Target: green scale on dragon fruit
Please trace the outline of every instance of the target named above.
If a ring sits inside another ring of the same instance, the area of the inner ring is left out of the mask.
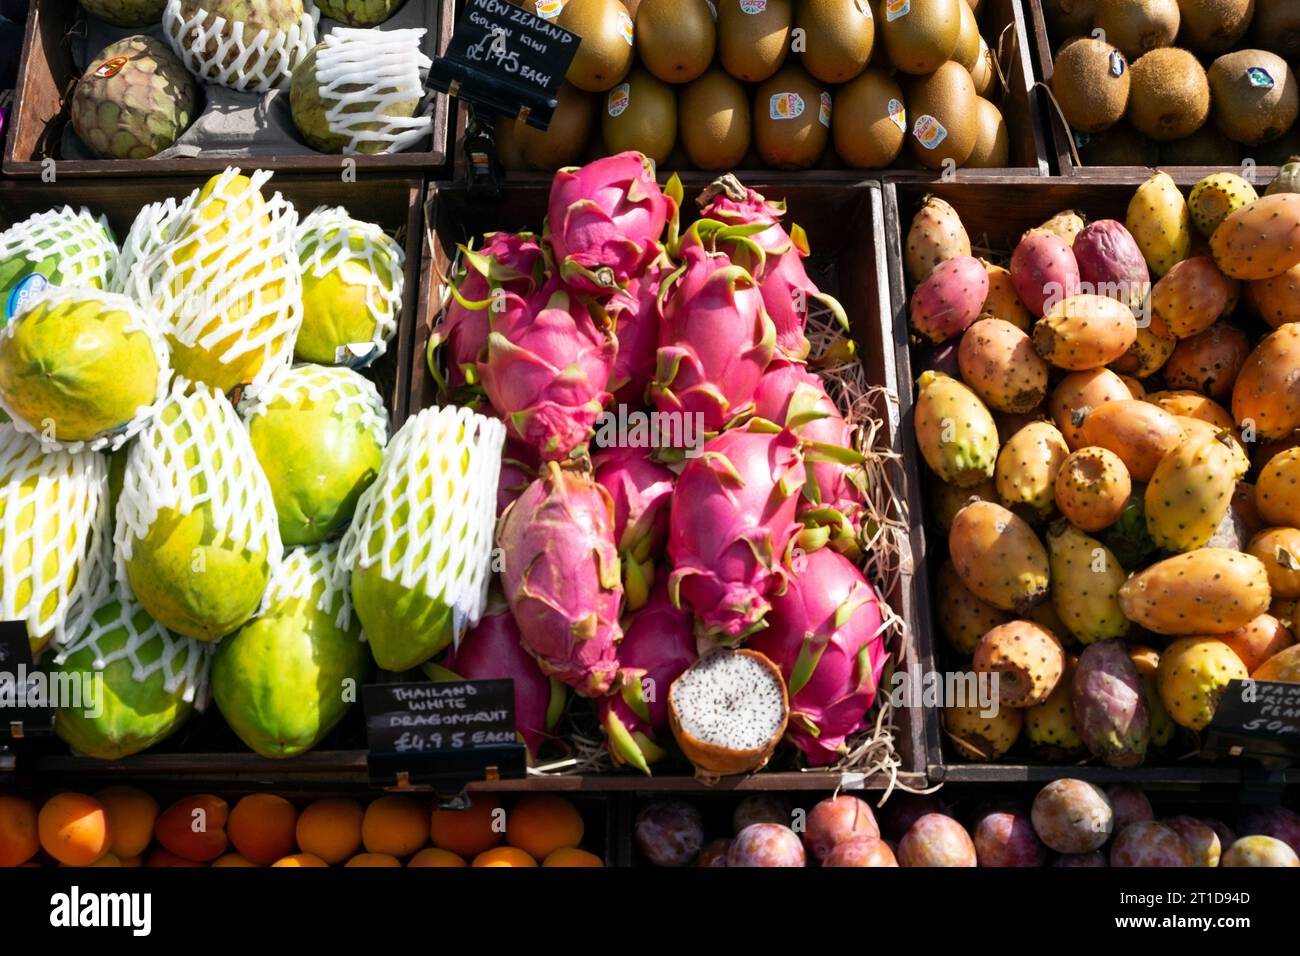
[[[650,448],[615,447],[599,451],[592,458],[595,479],[610,493],[614,506],[614,536],[620,554],[626,611],[634,611],[645,605],[656,576],[656,562],[662,559],[668,529],[669,509],[676,476],[670,469],[654,460]]]
[[[847,738],[864,727],[866,711],[872,706],[886,658],[882,632],[882,615],[876,593],[852,562],[830,549],[819,549],[796,560],[796,569],[784,593],[773,596],[766,628],[752,637],[746,646],[765,655],[780,667],[789,688],[791,713],[786,737],[816,766],[834,763],[845,753]]]

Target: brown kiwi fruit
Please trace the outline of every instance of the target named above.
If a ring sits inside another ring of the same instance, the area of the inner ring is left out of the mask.
[[[1136,131],[1128,122],[1124,121],[1099,134],[1088,134],[1075,138],[1082,163],[1086,166],[1154,166],[1159,162],[1158,146],[1154,141]],[[1083,139],[1082,143],[1078,145],[1078,139]]]
[[[780,169],[807,169],[816,162],[824,150],[829,136],[830,114],[830,94],[798,64],[791,62],[757,87],[753,105],[753,128],[755,145],[765,165]]]
[[[641,62],[649,72],[662,81],[673,83],[690,82],[704,73],[712,63],[716,45],[716,27],[707,0],[641,0],[636,14],[635,27],[636,49]]]
[[[1141,57],[1133,66],[1127,118],[1137,131],[1159,142],[1166,142],[1190,136],[1204,125],[1210,110],[1210,89],[1204,70],[1195,56],[1188,51],[1172,47],[1153,50]]]
[[[769,78],[782,66],[789,50],[793,16],[792,0],[715,0],[718,10],[717,32],[718,38],[718,61],[729,74],[745,82],[760,82]]]
[[[580,89],[595,92],[603,92],[622,82],[631,68],[634,56],[633,41],[633,23],[627,10],[619,0],[567,0],[555,22],[560,27],[578,35],[582,38],[566,75],[567,80]]]
[[[905,90],[909,129],[907,140],[911,152],[923,165],[933,169],[943,168],[947,159],[959,166],[963,165],[971,154],[978,138],[974,84],[968,71],[955,61],[948,61],[932,74],[911,79]]]
[[[1295,75],[1283,59],[1264,50],[1238,50],[1217,58],[1209,69],[1209,83],[1215,106],[1215,120],[1221,131],[1231,139],[1247,145],[1256,145],[1277,139],[1294,125],[1300,110],[1300,92]]]
[[[1181,17],[1177,0],[1098,0],[1094,27],[1105,31],[1105,41],[1115,46],[1133,63],[1148,51],[1172,45],[1177,35]]]
[[[982,39],[975,14],[968,4],[959,3],[960,24],[958,41],[951,58],[960,63],[970,71],[974,69],[980,52]]]
[[[1178,42],[1200,56],[1209,57],[1217,56],[1234,48],[1245,34],[1251,23],[1255,10],[1255,0],[1178,0],[1181,20]]]
[[[893,162],[902,149],[907,129],[907,117],[903,92],[896,80],[882,69],[870,68],[836,91],[832,119],[832,135],[837,155],[848,165],[857,168],[883,168]]]
[[[801,62],[810,75],[823,82],[837,84],[846,82],[862,72],[870,58],[875,39],[875,23],[869,6],[862,0],[801,0],[794,26],[803,33],[794,35],[802,41]]]
[[[631,71],[626,79],[604,95],[601,116],[602,137],[607,153],[614,154],[630,150],[640,151],[659,165],[667,159],[675,144],[678,126],[676,94],[673,87],[656,77],[640,65]]]
[[[975,103],[976,107],[975,122],[977,129],[977,137],[975,146],[964,165],[968,168],[991,168],[1008,166],[1010,146],[1008,131],[1002,114],[992,102],[981,97],[977,97]]]
[[[1189,137],[1159,144],[1159,162],[1164,165],[1214,166],[1236,166],[1241,160],[1241,150],[1239,145],[1226,137],[1213,123],[1207,123]]]
[[[1300,61],[1300,5],[1294,0],[1256,0],[1256,9],[1251,28],[1251,41],[1254,46],[1276,54],[1292,62]]]
[[[981,36],[979,44],[979,52],[975,65],[970,71],[977,95],[986,96],[993,91],[997,75],[994,65],[993,53]]]
[[[741,165],[751,143],[751,118],[748,92],[740,82],[716,66],[680,90],[678,114],[680,127],[679,142],[692,164],[703,170],[726,170]]]
[[[595,125],[599,96],[578,89],[568,82],[563,82],[557,94],[557,105],[548,128],[544,131],[534,128],[519,120],[514,120],[511,138],[513,144],[511,148],[526,168],[548,172],[577,163],[582,157]]]
[[[1056,56],[1051,83],[1053,94],[1071,128],[1086,133],[1096,133],[1111,127],[1124,116],[1130,97],[1131,71],[1127,60],[1119,50],[1104,41],[1090,38],[1078,38],[1064,45]]]
[[[888,57],[897,69],[905,73],[920,75],[931,74],[952,57],[960,38],[962,18],[960,6],[966,0],[913,0],[891,19],[887,8],[879,25]]]
[[[1058,42],[1066,38],[1088,34],[1092,27],[1096,12],[1097,0],[1042,0],[1042,7],[1050,37]]]

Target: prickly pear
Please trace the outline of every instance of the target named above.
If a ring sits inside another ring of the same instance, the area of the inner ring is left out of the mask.
[[[987,317],[1001,319],[1010,323],[1022,331],[1028,332],[1035,318],[1021,302],[1009,269],[984,261],[989,283],[989,291],[981,312],[982,317]]]
[[[1151,312],[1163,320],[1175,337],[1184,338],[1205,330],[1228,311],[1230,304],[1236,300],[1239,290],[1237,282],[1224,276],[1209,256],[1194,256],[1177,262],[1153,287],[1151,295]]]
[[[1035,796],[1031,811],[1033,826],[1040,839],[1050,848],[1060,853],[1075,854],[1089,853],[1101,847],[1111,836],[1114,824],[1113,811],[1105,793],[1094,784],[1073,778],[1060,778],[1049,783]]]
[[[1157,679],[1159,660],[1159,654],[1155,649],[1141,645],[1129,645],[1128,653],[1142,680],[1151,726],[1150,747],[1157,749],[1167,746],[1174,736],[1176,726],[1168,713],[1160,696]]]
[[[1048,381],[1048,365],[1035,353],[1031,337],[1009,322],[992,317],[974,322],[963,334],[958,356],[962,379],[994,410],[1009,413],[1024,413],[1036,407],[1046,398]]]
[[[979,705],[973,706],[952,706],[945,708],[943,715],[944,729],[957,752],[965,759],[980,762],[996,760],[1010,750],[1020,735],[1023,724],[1022,710],[1010,707],[996,708],[992,716],[986,716]]]
[[[1269,608],[1270,592],[1264,565],[1253,556],[1229,549],[1201,548],[1156,563],[1131,577],[1120,590],[1121,605],[1131,621],[1155,633],[1168,635],[1221,634],[1235,631]]]
[[[1128,576],[1121,564],[1105,546],[1064,521],[1058,521],[1048,530],[1047,541],[1053,585],[1052,598],[1057,614],[1073,636],[1084,644],[1126,636],[1130,624],[1119,606],[1118,591]]]
[[[1256,505],[1260,516],[1267,524],[1293,528],[1300,527],[1300,446],[1284,450],[1270,458],[1260,471],[1255,487]]]
[[[1154,273],[1164,275],[1178,262],[1192,255],[1193,227],[1187,204],[1173,179],[1167,173],[1157,172],[1138,188],[1128,206],[1126,224]]]
[[[1134,392],[1134,381],[1140,391],[1143,387],[1139,380],[1153,375],[1163,367],[1177,346],[1178,341],[1164,321],[1152,314],[1145,325],[1138,323],[1135,340],[1125,354],[1111,363],[1111,368],[1122,375],[1133,376],[1133,380],[1126,379],[1134,398],[1145,397],[1141,392]]]
[[[1300,321],[1300,264],[1275,277],[1246,283],[1246,298],[1256,311],[1273,329],[1287,323]]]
[[[1253,185],[1237,174],[1226,172],[1218,172],[1205,177],[1193,187],[1188,198],[1188,206],[1194,223],[1203,237],[1210,238],[1228,215],[1258,199],[1258,194]]]
[[[1250,539],[1246,550],[1261,560],[1265,567],[1274,599],[1291,599],[1300,598],[1300,529],[1292,527],[1274,527],[1261,530]]]
[[[969,327],[979,316],[988,293],[988,276],[981,261],[968,255],[943,261],[933,269],[928,277],[915,287],[910,304],[911,321],[918,331],[932,341],[941,342],[959,335]]]
[[[980,599],[964,585],[950,561],[944,561],[936,576],[935,619],[940,631],[953,649],[965,657],[971,656],[983,635],[993,628],[1008,621],[1010,615]]]
[[[1183,441],[1183,430],[1176,418],[1153,404],[1141,400],[1130,399],[1108,403],[1087,413],[1083,419],[1081,432],[1086,444],[1109,449],[1120,458],[1134,480],[1141,482],[1150,480],[1161,460]]]
[[[1224,274],[1236,279],[1257,280],[1278,277],[1300,263],[1300,193],[1279,193],[1261,198],[1227,216],[1211,237],[1211,248],[1215,261]]]
[[[1162,459],[1153,473],[1144,495],[1145,513],[1148,531],[1158,546],[1168,551],[1190,551],[1207,543],[1229,509],[1237,476],[1231,451],[1217,435],[1191,438],[1182,442]]]
[[[1096,220],[1087,226],[1075,237],[1072,247],[1079,268],[1082,290],[1117,300],[1133,308],[1139,308],[1149,295],[1151,286],[1148,266],[1134,238],[1123,224],[1113,219]]]
[[[1221,858],[1222,848],[1218,835],[1213,828],[1203,821],[1187,815],[1178,815],[1161,821],[1179,836],[1191,852],[1193,866],[1202,867],[1217,867]]]
[[[1042,702],[1050,695],[1061,679],[1065,668],[1065,652],[1056,636],[1044,628],[1030,621],[1018,620],[994,628],[982,637],[973,657],[973,668],[980,673],[997,673],[1001,704],[1005,707],[1017,708],[1028,707]]]
[[[1235,653],[1249,672],[1253,674],[1270,659],[1285,649],[1294,645],[1294,639],[1290,630],[1277,618],[1270,614],[1261,614],[1241,629],[1219,637]]]
[[[1021,301],[1034,315],[1042,316],[1049,307],[1079,293],[1080,289],[1079,266],[1070,247],[1057,234],[1041,231],[1030,231],[1021,239],[1012,255],[1010,270],[1015,287]]]
[[[1036,228],[1041,231],[1053,233],[1063,240],[1068,245],[1072,245],[1076,238],[1086,225],[1086,218],[1081,212],[1072,209],[1060,211]]]
[[[1134,767],[1143,763],[1150,738],[1150,719],[1141,679],[1122,640],[1105,640],[1090,645],[1082,652],[1071,686],[1073,710],[1081,738],[1092,753],[1112,767]]]
[[[1187,441],[1193,438],[1201,438],[1205,437],[1216,438],[1228,449],[1232,461],[1234,476],[1240,479],[1250,471],[1250,458],[1244,446],[1233,430],[1219,428],[1205,421],[1180,415],[1177,420],[1183,432],[1183,440]]]
[[[1069,449],[1063,437],[1053,424],[1043,421],[1034,421],[1023,427],[1010,438],[1000,451],[995,469],[995,481],[1001,503],[1011,509],[1024,506],[1038,516],[1045,517],[1052,511],[1054,503],[1054,489],[1058,471],[1069,454]]]
[[[1119,375],[1108,369],[1100,368],[1087,371],[1071,373],[1062,378],[1050,395],[1048,403],[1049,412],[1071,448],[1076,450],[1089,444],[1083,437],[1081,425],[1085,419],[1081,414],[1076,422],[1076,413],[1095,409],[1108,402],[1132,399],[1131,393]]]
[[[1071,698],[1072,673],[1077,664],[1077,658],[1071,655],[1062,678],[1049,696],[1041,702],[1023,710],[1026,736],[1032,751],[1041,758],[1051,762],[1062,763],[1074,760],[1086,753],[1086,748],[1080,736],[1074,719]]]
[[[988,410],[974,392],[958,381],[940,373],[926,372],[920,377],[915,416],[917,442],[928,465],[944,480],[960,487],[970,487],[992,476],[998,451],[996,424]]]
[[[1199,389],[1216,398],[1230,396],[1233,384],[1250,350],[1249,340],[1238,327],[1219,321],[1206,330],[1179,342],[1164,368],[1165,383],[1172,389]]]
[[[992,478],[985,479],[975,485],[965,488],[944,482],[935,475],[931,474],[928,481],[929,493],[926,498],[929,516],[945,537],[950,529],[952,520],[958,511],[974,500],[997,501],[998,495],[995,483]]]
[[[1300,322],[1283,325],[1263,339],[1248,356],[1234,383],[1231,403],[1233,416],[1244,432],[1249,426],[1256,437],[1264,439],[1280,438],[1300,428],[1300,390],[1295,387],[1300,375]]]
[[[1034,327],[1033,340],[1035,350],[1054,366],[1071,371],[1080,371],[1101,367],[1123,356],[1136,340],[1137,328],[1133,313],[1125,304],[1106,297],[1083,293],[1065,299],[1053,305]]]
[[[970,504],[955,516],[949,536],[949,551],[955,567],[962,581],[976,596],[1000,609],[1022,613],[1041,601],[1048,592],[1050,573],[1046,550],[1026,521],[999,505],[983,501]]]
[[[1163,390],[1149,393],[1145,400],[1163,409],[1176,417],[1186,417],[1201,420],[1221,430],[1233,430],[1237,427],[1230,413],[1220,404],[1201,393],[1188,390]]]
[[[1228,645],[1213,637],[1193,636],[1181,638],[1170,644],[1161,655],[1157,678],[1162,701],[1175,723],[1193,730],[1200,730],[1208,725],[1230,680],[1244,680],[1250,677],[1246,667]]]
[[[934,196],[927,196],[921,209],[912,220],[906,243],[906,267],[909,278],[916,283],[924,281],[939,263],[957,257],[970,255],[971,249],[968,235],[953,207],[944,200]]]
[[[1191,867],[1195,863],[1190,849],[1177,832],[1164,824],[1154,821],[1142,821],[1129,825],[1117,834],[1110,850],[1110,867]]]
[[[1100,531],[1113,525],[1122,514],[1131,492],[1131,481],[1129,473],[1122,460],[1111,451],[1097,446],[1089,446],[1080,449],[1069,456],[1058,471],[1055,486],[1055,499],[1058,510],[1077,528],[1086,532]]]

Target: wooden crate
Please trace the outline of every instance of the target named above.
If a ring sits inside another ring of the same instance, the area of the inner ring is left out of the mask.
[[[10,176],[49,176],[43,160],[54,158],[56,177],[192,175],[218,172],[229,164],[295,172],[339,175],[348,160],[359,175],[387,172],[393,176],[442,171],[447,159],[449,99],[440,93],[433,96],[433,133],[426,151],[408,151],[376,156],[343,156],[305,151],[300,153],[238,157],[207,157],[131,160],[61,159],[60,143],[68,118],[68,106],[80,73],[74,63],[71,43],[82,14],[76,0],[31,0],[15,95],[3,159],[3,172]],[[427,3],[436,11],[436,50],[444,52],[452,32],[452,0],[406,0],[411,3]]]
[[[892,182],[886,183],[886,228],[895,339],[906,342],[908,335],[910,290],[904,274],[903,243],[912,218],[926,195],[933,194],[950,202],[958,212],[974,243],[1010,251],[1021,234],[1059,211],[1074,208],[1086,213],[1090,221],[1109,217],[1123,221],[1130,198],[1146,176],[1145,170],[1113,175],[1103,182],[1079,179],[1010,177],[957,184]],[[1236,762],[1209,763],[1201,760],[1149,765],[1124,771],[1098,765],[1051,765],[1029,759],[1022,741],[1001,761],[981,765],[953,759],[936,713],[933,717],[939,762],[928,768],[931,782],[993,782],[1042,781],[1068,775],[1101,782],[1122,781],[1180,784],[1241,783],[1244,764]],[[918,529],[914,549],[918,554],[917,593],[923,597],[915,623],[941,663],[947,655],[935,628],[927,584],[946,552],[946,544],[930,525]],[[924,487],[926,469],[916,448],[913,415],[915,381],[908,347],[904,343],[898,355],[903,440],[907,447],[913,488]],[[1184,188],[1195,182],[1195,175],[1176,177]],[[925,503],[915,506],[918,514]]]
[[[896,342],[889,321],[887,277],[884,264],[883,209],[880,187],[874,183],[812,185],[771,174],[756,174],[746,183],[770,198],[788,200],[789,218],[807,229],[813,253],[811,270],[825,289],[837,295],[847,311],[870,383],[883,385],[891,399],[879,411],[886,423],[884,441],[901,454],[899,409],[893,398],[900,386],[894,367]],[[412,376],[411,413],[438,403],[437,388],[423,361],[429,334],[445,296],[444,282],[458,245],[491,230],[537,229],[545,215],[548,187],[540,185],[514,185],[496,202],[474,201],[462,185],[433,185],[430,189],[426,213],[426,244],[420,315],[413,351],[419,364]],[[704,788],[693,777],[662,771],[649,778],[631,771],[587,776],[532,776],[524,781],[504,781],[495,787],[567,790],[690,791]],[[717,789],[758,790],[830,790],[836,787],[877,789],[887,785],[885,778],[812,771],[768,772],[722,780]],[[902,779],[911,786],[923,785],[926,767],[936,759],[937,727],[932,716],[919,709],[902,709],[897,716]],[[905,619],[904,655],[909,667],[930,668],[931,651],[926,632],[911,626],[920,605],[911,572],[901,574],[886,600]],[[894,488],[909,488],[913,533],[921,514],[911,498],[911,483],[900,469]],[[698,188],[708,180],[693,173],[686,188],[688,217]]]

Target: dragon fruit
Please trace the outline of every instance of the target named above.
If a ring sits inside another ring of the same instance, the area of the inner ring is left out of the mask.
[[[609,385],[617,403],[639,406],[645,404],[647,388],[655,372],[659,330],[656,308],[659,289],[663,282],[676,268],[661,250],[643,273],[630,279],[625,289],[616,290],[603,305],[613,323],[618,350]]]
[[[527,300],[527,308],[513,307],[518,298],[509,292],[501,298],[513,304],[492,315],[486,358],[479,365],[483,386],[493,407],[504,417],[510,436],[535,447],[544,460],[562,460],[585,444],[593,426],[611,396],[606,390],[618,346],[607,327],[600,327],[584,302],[571,296],[554,281]]]
[[[530,754],[535,758],[542,744],[554,729],[565,704],[565,690],[560,682],[545,675],[536,662],[521,646],[519,629],[504,601],[494,592],[480,623],[468,631],[455,649],[449,649],[440,663],[430,662],[422,666],[432,680],[474,680],[511,679],[514,685],[516,726]]]
[[[791,713],[786,737],[806,755],[811,765],[833,764],[845,750],[845,738],[864,726],[866,710],[872,705],[886,657],[881,635],[882,617],[875,591],[849,559],[825,548],[801,557],[785,593],[773,597],[766,628],[751,638],[747,646],[766,655],[780,667],[789,687]]]
[[[796,224],[787,232],[780,222],[786,211],[785,202],[770,202],[760,194],[743,186],[734,175],[728,174],[714,181],[699,197],[702,219],[716,221],[727,227],[713,236],[716,247],[725,252],[733,251],[735,235],[744,235],[762,250],[761,267],[751,269],[759,285],[765,307],[775,326],[778,348],[789,357],[800,360],[807,357],[810,346],[805,334],[810,300],[818,301],[828,309],[843,328],[848,329],[847,318],[838,300],[820,290],[807,274],[802,261],[810,252],[805,232]],[[693,228],[701,228],[698,221]]]
[[[521,634],[522,647],[537,658],[542,670],[574,688],[582,696],[597,697],[609,692],[618,666],[616,648],[623,635],[618,622],[622,593],[618,555],[613,533],[615,508],[608,492],[583,472],[563,469],[551,460],[540,477],[505,511],[498,524],[497,542],[503,554],[502,587]]]
[[[640,274],[658,254],[658,243],[668,223],[676,218],[678,206],[676,195],[680,187],[671,184],[667,194],[656,184],[652,162],[640,152],[628,151],[596,160],[584,166],[559,169],[553,180],[549,197],[546,239],[562,279],[576,291],[592,294],[625,286],[630,279]]]
[[[660,582],[643,608],[632,616],[618,651],[620,666],[616,691],[600,700],[600,720],[607,736],[607,746],[615,762],[629,764],[648,774],[650,764],[661,758],[664,752],[659,743],[668,730],[668,688],[697,658],[691,615],[673,606],[666,584]]]
[[[725,254],[709,252],[698,244],[683,249],[684,264],[662,288],[659,303],[659,343],[655,376],[650,392],[658,411],[678,415],[699,415],[703,432],[716,432],[751,410],[754,391],[775,350],[775,330],[762,302],[762,297],[749,271],[732,263]]]
[[[614,536],[620,555],[627,610],[636,610],[645,604],[655,577],[654,559],[660,557],[667,534],[669,510],[675,476],[668,468],[652,460],[646,449],[618,447],[601,451],[593,457],[594,478],[611,494],[614,505]]]
[[[499,518],[511,502],[518,498],[529,485],[536,479],[540,462],[538,454],[534,448],[521,442],[508,440],[504,448],[498,481],[496,513]]]
[[[429,368],[442,387],[453,394],[467,386],[477,386],[479,378],[477,364],[482,358],[487,345],[490,312],[505,307],[505,292],[521,298],[533,295],[542,286],[545,270],[545,258],[540,244],[532,233],[497,232],[486,234],[483,248],[458,247],[463,267],[461,273],[448,287],[452,296],[442,320],[430,336],[427,353]],[[440,347],[445,352],[446,380],[440,376],[434,357]]]
[[[756,419],[744,427],[728,431],[708,441],[700,455],[688,461],[674,488],[670,517],[668,554],[674,566],[668,585],[676,607],[688,603],[697,615],[699,633],[724,645],[736,645],[762,626],[772,594],[784,591],[788,576],[785,564],[788,551],[801,527],[796,519],[798,494],[806,476],[799,439],[793,432]]]
[[[866,494],[866,478],[862,455],[855,450],[856,429],[847,423],[825,390],[820,378],[800,363],[777,359],[767,368],[755,391],[755,416],[791,427],[804,442],[805,458],[812,480],[806,484],[798,512],[807,529],[799,540],[809,551],[826,543],[854,560],[860,556],[859,538]]]

